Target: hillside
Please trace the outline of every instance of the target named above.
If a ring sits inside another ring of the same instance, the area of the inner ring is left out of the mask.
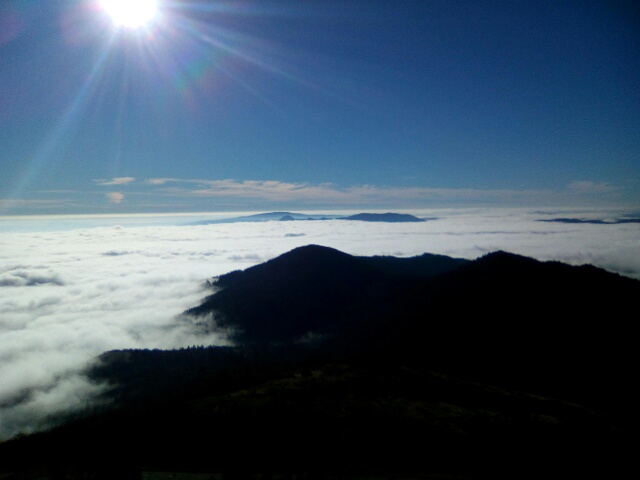
[[[203,304],[188,311],[192,315],[204,315],[214,312],[219,326],[236,329],[235,339],[244,342],[290,341],[317,330],[323,332],[340,325],[359,315],[354,311],[362,309],[417,281],[452,270],[463,264],[464,260],[427,254],[409,259],[389,257],[355,257],[330,248],[312,245],[296,249],[275,259],[248,269],[221,276],[214,286],[222,289],[208,298]]]
[[[424,478],[569,478],[618,475],[631,463],[634,370],[632,320],[628,315],[640,295],[640,282],[588,266],[577,267],[498,252],[470,261],[427,254],[414,258],[356,257],[330,248],[313,245],[299,248],[255,267],[221,276],[215,285],[219,290],[187,314],[203,321],[214,317],[224,327],[236,330],[237,347],[203,347],[172,351],[121,351],[105,353],[87,375],[110,386],[104,396],[112,405],[51,432],[0,443],[1,472],[20,472],[23,478],[142,478],[145,470],[221,473],[229,477],[279,474],[353,478],[358,476]]]

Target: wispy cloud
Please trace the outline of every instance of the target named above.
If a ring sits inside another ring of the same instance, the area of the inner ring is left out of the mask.
[[[575,181],[569,184],[569,190],[575,193],[580,194],[598,194],[615,193],[620,192],[622,188],[611,184],[606,182],[580,181]]]
[[[142,179],[127,176],[93,181],[92,189],[84,190],[42,190],[34,193],[32,198],[0,199],[0,214],[61,213],[77,213],[98,212],[116,208],[132,213],[171,211],[207,211],[273,209],[406,209],[442,206],[457,207],[467,206],[580,207],[633,205],[634,201],[622,187],[609,183],[583,180],[572,182],[562,189],[526,189],[438,188],[426,186],[362,185],[340,185],[333,183],[290,182],[278,180],[254,180],[157,177]],[[118,191],[105,193],[105,187],[116,187]],[[109,203],[103,201],[105,194]]]
[[[120,192],[110,192],[106,194],[106,195],[111,203],[118,204],[119,204],[124,200],[125,196],[125,195]]]
[[[312,203],[328,205],[345,205],[350,204],[356,206],[379,203],[408,206],[427,201],[459,201],[463,202],[476,201],[509,201],[542,198],[547,198],[555,193],[547,190],[536,190],[494,189],[490,190],[476,189],[456,189],[413,187],[395,187],[368,185],[342,187],[329,183],[318,184],[285,182],[273,180],[247,180],[241,181],[230,179],[219,180],[193,179],[182,180],[176,179],[153,179],[152,185],[182,184],[177,186],[167,186],[157,192],[174,196],[249,199],[271,201]]]
[[[98,185],[103,186],[126,185],[133,183],[137,180],[133,177],[116,177],[110,180],[94,180]]]
[[[171,182],[175,182],[180,181],[180,180],[173,178],[152,178],[145,180],[144,184],[145,183],[151,185],[163,185],[166,183]]]
[[[322,208],[421,208],[428,205],[459,206],[467,205],[488,206],[588,206],[596,201],[598,206],[620,203],[623,188],[609,183],[585,181],[573,182],[563,189],[528,189],[438,188],[423,186],[352,185],[343,186],[331,183],[288,182],[276,180],[196,179],[154,178],[143,182],[148,187],[148,193],[176,198],[204,199],[214,199],[227,204],[232,201],[239,205],[249,205],[261,201],[263,206],[288,204],[293,208],[317,207]]]
[[[0,199],[0,209],[6,208],[7,209],[12,208],[18,206],[41,206],[54,205],[58,205],[62,202],[59,200],[52,200],[48,199],[44,200],[32,199]]]
[[[0,214],[3,214],[7,212],[12,212],[18,210],[28,212],[32,209],[41,210],[50,210],[52,211],[63,207],[70,202],[64,199],[4,199],[0,198]]]

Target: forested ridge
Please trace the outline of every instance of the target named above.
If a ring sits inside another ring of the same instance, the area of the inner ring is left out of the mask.
[[[28,436],[0,444],[1,471],[14,472],[83,472],[102,479],[116,473],[140,479],[143,469],[254,474],[315,472],[319,476],[396,475],[449,475],[458,478],[534,477],[565,478],[598,474],[609,477],[625,470],[631,460],[634,366],[631,311],[640,297],[640,282],[589,266],[575,267],[496,251],[473,261],[430,255],[411,258],[356,257],[325,247],[308,245],[249,269],[220,276],[213,294],[185,314],[233,331],[234,347],[194,347],[178,350],[117,351],[104,353],[87,375],[107,385],[105,404],[90,415],[47,433]]]

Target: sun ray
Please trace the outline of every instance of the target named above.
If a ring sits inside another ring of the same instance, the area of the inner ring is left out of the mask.
[[[104,42],[80,89],[76,93],[54,126],[42,141],[32,156],[27,174],[16,186],[14,193],[19,197],[40,170],[64,148],[66,139],[73,135],[90,105],[95,109],[110,103],[116,103],[114,117],[117,129],[121,127],[130,96],[137,86],[144,84],[145,88],[137,88],[137,94],[164,113],[170,108],[162,109],[173,100],[181,102],[189,109],[202,109],[204,104],[201,100],[211,89],[220,87],[226,78],[264,104],[274,108],[277,104],[265,94],[249,75],[243,75],[243,69],[258,69],[285,80],[330,95],[314,82],[296,74],[273,55],[276,46],[261,39],[216,23],[215,15],[258,16],[266,14],[282,16],[283,12],[265,12],[263,8],[247,8],[241,4],[172,2],[165,0],[94,0],[69,9],[63,19],[64,32],[69,42],[79,45],[87,42],[89,38],[102,39]],[[119,89],[115,96],[106,93],[116,80],[113,71],[121,75]],[[115,134],[114,141],[119,146],[119,134]]]
[[[64,139],[73,133],[81,119],[83,111],[95,90],[99,78],[105,66],[109,51],[109,44],[100,53],[84,83],[57,122],[38,147],[29,164],[29,168],[22,179],[17,183],[13,193],[16,197],[20,197],[23,192],[46,163],[53,157],[55,151],[64,147]]]

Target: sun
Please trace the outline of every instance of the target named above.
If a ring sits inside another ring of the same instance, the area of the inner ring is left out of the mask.
[[[156,0],[101,0],[101,5],[104,10],[112,19],[114,23],[118,26],[135,29],[147,26],[152,22],[158,11],[158,5]]]

